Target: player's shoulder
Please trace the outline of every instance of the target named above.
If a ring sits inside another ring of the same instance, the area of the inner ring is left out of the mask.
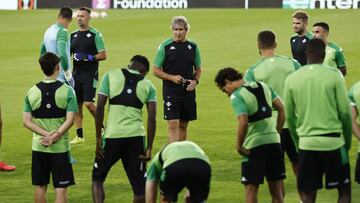
[[[296,38],[300,36],[296,33],[293,33],[290,38],[291,40]]]
[[[172,43],[173,43],[173,38],[170,37],[161,42],[160,46],[163,47],[164,47]]]
[[[99,36],[102,36],[102,33],[98,30],[96,28],[90,27],[89,31]]]
[[[299,63],[297,60],[284,55],[282,55],[276,54],[275,56],[274,54],[274,59],[279,60],[290,61],[294,63]]]
[[[260,59],[250,66],[249,70],[252,70],[256,68],[266,60],[266,58],[262,58]]]
[[[308,32],[304,35],[309,39],[315,38],[314,37],[313,33],[309,32]]]
[[[78,29],[74,31],[69,35],[73,36],[79,32],[81,30]]]
[[[329,42],[328,45],[328,47],[335,49],[337,51],[343,51],[342,48],[335,43]]]
[[[198,46],[198,45],[195,41],[191,39],[187,39],[187,42],[196,46]]]

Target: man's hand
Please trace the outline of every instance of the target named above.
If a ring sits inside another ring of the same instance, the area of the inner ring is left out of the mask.
[[[151,160],[151,155],[152,149],[148,149],[145,151],[145,155],[139,155],[139,158],[145,162],[147,162]]]
[[[195,88],[197,84],[197,81],[195,80],[186,80],[190,83],[186,88],[186,90],[189,91],[193,91]]]
[[[75,82],[72,75],[71,71],[65,71],[65,75],[66,83],[73,88],[75,87]]]
[[[104,150],[102,148],[102,139],[100,138],[96,138],[96,152],[95,150],[96,158],[99,159],[100,159],[104,157]]]
[[[74,54],[74,60],[77,61],[87,61],[91,62],[95,61],[95,57],[93,55],[89,55],[79,52],[78,52]]]
[[[48,147],[54,143],[60,138],[61,134],[60,134],[56,131],[51,131],[53,132],[49,132],[48,135],[45,136],[40,139],[40,142],[43,146]]]
[[[181,84],[184,80],[184,78],[182,76],[178,75],[172,75],[170,79],[170,81],[171,81],[176,84]]]
[[[250,155],[250,150],[248,150],[244,148],[241,146],[239,147],[238,145],[236,148],[239,154],[243,156],[247,156]]]

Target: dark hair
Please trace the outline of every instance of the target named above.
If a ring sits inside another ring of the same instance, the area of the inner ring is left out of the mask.
[[[260,48],[266,48],[264,49],[274,48],[275,46],[275,35],[272,31],[268,30],[265,30],[258,33],[258,37],[257,39],[260,46]]]
[[[218,72],[215,78],[215,83],[220,87],[224,87],[226,83],[225,84],[225,80],[234,81],[239,80],[243,78],[242,74],[238,72],[238,71],[231,67],[227,67],[218,71]]]
[[[140,55],[136,55],[132,57],[130,61],[131,62],[136,63],[140,63],[143,67],[145,69],[139,72],[145,72],[146,74],[149,70],[149,63],[148,59],[144,56]]]
[[[72,19],[72,15],[73,13],[71,8],[69,7],[64,6],[61,8],[60,9],[58,16],[58,17],[62,17],[68,19]]]
[[[318,22],[314,24],[313,27],[314,27],[318,26],[323,28],[324,29],[328,32],[329,32],[329,25],[327,23],[323,22]]]
[[[49,52],[47,52],[39,58],[39,63],[43,72],[46,76],[50,76],[54,73],[56,65],[59,64],[60,60],[60,59],[56,54]]]
[[[323,59],[325,56],[326,45],[324,41],[318,38],[312,38],[308,43],[306,47],[306,52],[307,58],[311,57],[312,58]]]
[[[90,15],[91,13],[91,9],[87,7],[82,7],[78,9],[81,11],[87,11]]]
[[[302,20],[303,22],[307,22],[309,17],[307,13],[305,11],[299,10],[300,11],[296,11],[292,16],[294,18]]]

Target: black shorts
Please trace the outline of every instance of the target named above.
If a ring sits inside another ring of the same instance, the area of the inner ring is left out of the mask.
[[[176,202],[178,197],[178,193],[185,187],[189,190],[191,199],[193,203],[198,203],[202,202],[207,199],[210,190],[211,168],[209,164],[203,160],[194,158],[187,159],[183,159],[175,162],[171,164],[164,169],[165,178],[161,180],[160,185],[160,193],[165,196],[169,202]]]
[[[356,160],[355,175],[355,181],[360,184],[360,153],[358,153],[357,162]]]
[[[98,80],[98,73],[97,70],[95,74],[85,74],[87,75],[81,74],[83,75],[78,74],[74,74],[75,86],[75,88],[74,89],[76,94],[77,100],[78,103],[89,102],[95,102],[96,88],[96,87]]]
[[[339,188],[350,183],[350,168],[348,160],[348,155],[346,149],[343,147],[338,149],[330,151],[319,151],[301,150],[299,151],[298,172],[298,190],[306,192],[312,192],[317,190],[323,187],[322,181],[324,172],[325,174],[326,189]]]
[[[134,195],[145,195],[145,182],[146,180],[145,175],[146,167],[142,160],[137,157],[141,154],[144,154],[144,136],[137,136],[139,137],[123,138],[117,138],[111,139],[107,138],[105,141],[104,152],[104,157],[101,159],[95,159],[92,175],[92,180],[97,181],[104,182],[108,173],[113,165],[121,158],[122,162],[130,183],[131,183]]]
[[[286,151],[286,153],[289,159],[292,163],[297,163],[298,159],[298,153],[296,149],[296,147],[292,139],[290,134],[289,129],[285,128],[287,129],[282,129],[280,137],[281,137],[281,145],[284,155]]]
[[[50,172],[52,175],[52,179],[54,188],[66,188],[71,185],[75,185],[72,166],[70,162],[70,156],[69,152],[59,153],[48,153],[42,152],[32,151],[32,185],[43,186],[48,185],[50,180]]]
[[[267,144],[258,146],[254,148],[250,149],[250,155],[246,158],[243,159],[242,164],[242,175],[241,182],[246,185],[248,184],[252,184],[256,185],[263,184],[264,180],[264,176],[266,176],[267,181],[276,181],[281,180],[286,178],[285,171],[284,161],[282,152],[280,144],[274,143],[276,144]]]
[[[182,121],[189,121],[196,120],[197,118],[197,112],[195,96],[193,97],[188,97],[176,98],[169,96],[164,96],[164,119],[167,120],[176,120],[178,119]]]

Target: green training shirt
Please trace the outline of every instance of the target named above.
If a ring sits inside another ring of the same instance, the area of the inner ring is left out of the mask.
[[[285,81],[288,75],[300,68],[301,66],[296,60],[288,58],[289,57],[278,55],[273,55],[275,56],[260,59],[260,60],[249,68],[245,75],[245,80],[250,81],[258,81],[266,83],[269,86],[279,95],[283,101],[284,95],[284,87]],[[272,116],[275,121],[277,120],[277,111],[273,110],[273,114]],[[283,126],[286,127],[287,125]]]
[[[345,142],[347,149],[351,144],[351,118],[349,102],[346,91],[345,82],[341,72],[334,68],[326,65],[314,64],[305,66],[288,76],[285,85],[285,96],[286,116],[288,123],[289,129],[296,145],[300,149],[307,150],[328,151],[337,149],[343,146]],[[334,137],[320,136],[328,133],[337,133],[342,134],[341,137]]]
[[[250,149],[261,145],[275,143],[280,143],[280,137],[276,130],[276,122],[271,117],[255,122],[249,123],[247,133],[243,144],[243,148]],[[257,99],[254,95],[242,86],[232,93],[231,98],[231,103],[236,115],[238,116],[246,114],[247,115],[251,115],[258,111],[258,104]],[[272,101],[279,96],[268,86],[264,83],[260,82],[263,87],[266,100],[269,106],[272,106]],[[256,87],[258,83],[250,82],[244,85],[252,86]]]
[[[145,136],[145,131],[143,121],[143,117],[142,110],[137,108],[132,107],[123,105],[115,105],[109,104],[108,113],[108,118],[106,122],[105,135],[106,138],[125,138],[139,136]],[[123,73],[122,73],[121,69],[117,69],[107,72],[103,77],[100,86],[98,95],[99,94],[106,96],[110,99],[115,97],[120,94],[123,90],[125,82],[125,78]],[[138,82],[136,89],[136,95],[141,102],[145,103],[153,101],[156,102],[156,90],[154,86],[151,81],[144,78],[144,79]],[[130,73],[141,74],[135,70],[127,69]]]
[[[166,174],[163,172],[166,167],[175,162],[183,159],[194,158],[200,159],[210,164],[209,158],[205,153],[198,145],[193,142],[189,141],[182,141],[176,142],[171,143],[166,146],[159,152],[155,155],[150,164],[147,170],[147,181],[153,181],[158,182],[159,180],[164,179]],[[160,154],[161,152],[161,157],[163,161],[162,165],[159,160]]]
[[[350,104],[355,107],[358,111],[359,113],[360,109],[360,81],[358,81],[350,88],[349,92],[349,96]],[[358,151],[360,154],[360,141],[359,143]],[[359,116],[358,114],[357,123],[359,120]]]
[[[75,94],[72,88],[65,84],[63,84],[55,93],[55,101],[58,108],[64,109],[68,112],[77,112],[78,108]],[[32,149],[34,151],[50,153],[60,153],[69,151],[70,149],[68,134],[68,132],[65,132],[62,138],[55,143],[48,147],[45,147],[39,143],[42,136],[35,133],[33,134]],[[31,112],[39,108],[41,104],[42,99],[42,95],[40,90],[36,85],[30,88],[25,97],[24,112]],[[41,119],[37,118],[33,118],[33,122],[37,124],[40,127],[49,132],[57,130],[65,121],[65,117],[61,118],[43,118]],[[50,83],[55,82],[54,80],[44,80],[43,83]]]
[[[337,46],[336,44],[329,42],[327,46],[326,47],[326,54],[323,63],[332,67],[340,69],[341,68],[346,67],[345,60],[343,53],[343,49]]]

